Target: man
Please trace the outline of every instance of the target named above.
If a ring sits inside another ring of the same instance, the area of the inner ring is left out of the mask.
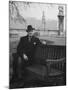
[[[34,56],[35,52],[37,46],[41,44],[40,40],[34,36],[33,37],[33,32],[34,28],[30,25],[28,25],[27,28],[26,33],[27,31],[27,36],[21,37],[20,41],[17,47],[17,52],[15,56],[14,57],[14,61],[13,65],[14,75],[15,78],[18,78],[18,71],[19,67],[18,69],[19,63],[18,57],[21,57],[21,64],[19,65],[23,66],[20,68],[22,69],[21,72],[22,70],[24,74],[25,68],[27,65],[31,65],[32,64],[34,60]]]
[[[37,38],[33,36],[33,32],[34,28],[33,29],[31,25],[28,25],[27,28],[26,32],[27,30],[27,36],[21,37],[20,41],[17,48],[17,52],[20,57],[26,62],[27,62],[27,61],[31,63],[32,62],[35,51],[36,47],[40,44],[41,44],[40,40]]]

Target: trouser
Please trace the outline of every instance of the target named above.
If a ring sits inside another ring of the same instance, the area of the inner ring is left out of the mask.
[[[13,78],[16,79],[18,78],[18,55],[15,53],[13,56]]]
[[[21,79],[19,78],[23,79],[24,78],[26,73],[26,69],[25,68],[30,65],[31,65],[32,61],[31,62],[31,58],[27,57],[29,58],[28,61],[24,60],[24,58],[21,58],[21,61],[18,54],[14,54],[13,57],[14,58],[13,61],[13,78],[16,79]]]

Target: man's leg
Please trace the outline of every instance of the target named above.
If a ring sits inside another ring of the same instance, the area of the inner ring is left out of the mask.
[[[18,56],[15,52],[15,54],[13,54],[13,80],[17,80],[18,78]]]

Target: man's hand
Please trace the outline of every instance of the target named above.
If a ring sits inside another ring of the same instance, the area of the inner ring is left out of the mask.
[[[28,58],[26,54],[23,54],[23,58],[27,61],[28,61]]]

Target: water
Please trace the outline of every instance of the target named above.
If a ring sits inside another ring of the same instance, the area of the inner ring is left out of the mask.
[[[46,31],[47,32],[41,31],[34,31],[33,33],[37,32],[38,34],[39,39],[42,40],[46,40],[53,41],[55,43],[50,43],[52,46],[52,44],[55,45],[65,45],[66,43],[66,37],[63,35],[58,36],[57,33],[54,32],[50,33]],[[19,38],[27,35],[27,34],[26,30],[9,30],[9,35],[10,39],[9,37],[10,41],[10,42],[19,41],[21,39]],[[36,34],[36,36],[37,36],[37,35]]]

